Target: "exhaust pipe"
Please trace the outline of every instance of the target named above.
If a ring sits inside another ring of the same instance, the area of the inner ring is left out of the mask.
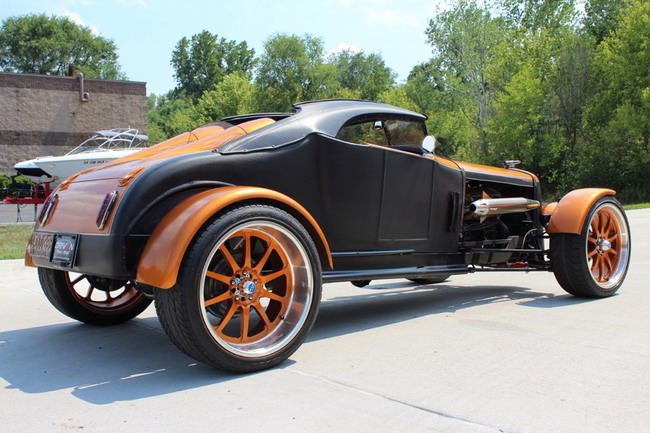
[[[485,198],[472,202],[469,206],[469,211],[478,216],[485,217],[489,216],[523,212],[538,208],[540,207],[540,201],[519,197],[517,198]]]

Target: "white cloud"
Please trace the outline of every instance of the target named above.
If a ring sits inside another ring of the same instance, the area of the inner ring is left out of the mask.
[[[100,34],[99,30],[95,27],[94,26],[90,26],[84,22],[80,15],[76,12],[73,12],[68,10],[64,10],[62,14],[68,18],[75,23],[81,26],[86,27],[96,36],[100,35]]]
[[[344,51],[348,50],[353,53],[358,53],[364,51],[360,47],[342,42],[340,42],[331,50],[327,53],[327,57],[328,56]]]

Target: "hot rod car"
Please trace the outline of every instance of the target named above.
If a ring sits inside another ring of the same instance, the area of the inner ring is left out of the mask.
[[[605,297],[614,294],[624,281],[630,258],[630,233],[627,219],[612,189],[578,189],[543,207],[539,178],[515,167],[516,161],[507,161],[504,169],[452,161],[434,154],[435,139],[427,134],[424,115],[381,103],[347,100],[328,100],[295,104],[291,113],[251,114],[230,117],[176,137],[132,155],[80,173],[61,183],[44,205],[27,251],[25,264],[36,267],[44,293],[56,308],[73,319],[92,324],[112,325],[134,318],[154,300],[161,324],[173,342],[194,359],[229,371],[244,372],[273,367],[287,358],[301,345],[317,316],[323,283],[349,281],[360,287],[375,279],[404,278],[420,284],[439,283],[451,275],[482,271],[552,271],[562,288],[576,296]]]

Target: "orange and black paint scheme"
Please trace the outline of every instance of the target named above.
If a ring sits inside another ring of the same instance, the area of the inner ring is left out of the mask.
[[[577,296],[608,296],[618,290],[628,269],[630,237],[627,220],[612,190],[595,188],[572,191],[558,202],[543,207],[539,177],[514,167],[496,168],[447,160],[422,145],[427,132],[423,115],[392,106],[365,101],[331,100],[295,104],[292,113],[269,113],[235,116],[178,136],[130,156],[77,174],[60,185],[44,206],[26,254],[26,265],[38,267],[43,290],[54,305],[66,315],[88,323],[112,324],[133,318],[155,298],[163,327],[180,349],[204,362],[230,371],[253,371],[279,364],[299,347],[316,317],[322,282],[349,281],[360,287],[375,279],[402,278],[429,285],[454,275],[480,271],[553,271],[562,287]]]

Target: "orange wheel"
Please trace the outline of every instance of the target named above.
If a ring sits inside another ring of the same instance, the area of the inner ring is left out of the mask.
[[[593,297],[601,297],[610,296],[618,290],[626,276],[630,258],[630,238],[629,225],[624,212],[617,200],[608,195],[595,203],[586,220],[580,235],[568,234],[551,234],[551,265],[557,279],[561,286],[570,293],[580,296]]]
[[[284,360],[299,347],[313,323],[317,313],[321,286],[320,267],[314,245],[305,230],[293,217],[278,209],[260,205],[237,208],[220,217],[202,232],[189,248],[176,286],[169,290],[157,290],[156,303],[161,322],[171,339],[184,351],[197,359],[224,369],[242,372],[271,367]]]
[[[629,252],[629,237],[626,223],[619,209],[609,202],[601,206],[592,216],[587,234],[587,240],[586,244],[588,265],[594,281],[603,287],[610,287],[616,285],[622,276],[624,268],[627,264]]]
[[[99,325],[110,325],[122,323],[135,317],[143,311],[152,302],[145,295],[137,290],[133,284],[127,281],[121,281],[43,268],[39,268],[39,278],[44,292],[49,301],[62,313],[74,319],[87,323]]]

